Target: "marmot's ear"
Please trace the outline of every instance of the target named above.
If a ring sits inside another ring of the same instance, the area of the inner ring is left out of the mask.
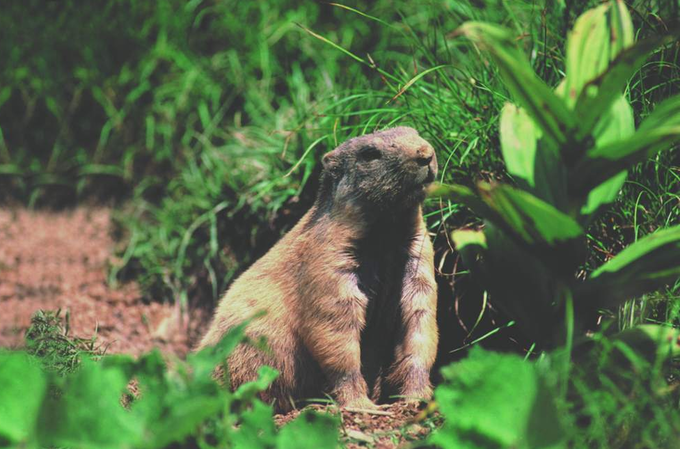
[[[336,149],[323,156],[322,160],[323,168],[328,171],[334,171],[338,168],[339,164],[339,156]]]

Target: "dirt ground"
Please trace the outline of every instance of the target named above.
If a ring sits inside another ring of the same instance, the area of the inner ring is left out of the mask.
[[[97,342],[109,353],[125,353],[137,355],[156,347],[167,353],[183,357],[190,349],[206,322],[206,317],[196,311],[183,318],[175,305],[145,301],[137,285],[130,283],[113,288],[106,279],[115,243],[111,236],[111,211],[104,208],[79,208],[68,212],[55,212],[19,210],[0,210],[0,347],[18,349],[24,345],[24,334],[30,324],[31,315],[38,310],[62,310],[62,316],[68,314],[70,335],[88,339],[96,334]],[[342,411],[342,441],[350,448],[366,447],[383,448],[402,447],[412,440],[421,439],[429,432],[428,427],[417,423],[418,406],[404,404],[395,404],[383,407],[377,414],[348,411]],[[275,417],[280,426],[295,418],[299,411]]]
[[[178,307],[157,302],[146,303],[136,285],[132,283],[112,289],[107,282],[107,267],[110,262],[114,245],[110,235],[110,211],[106,209],[90,209],[81,208],[68,212],[35,212],[24,210],[0,211],[0,347],[17,348],[22,347],[24,334],[29,325],[32,314],[39,309],[53,310],[62,309],[62,316],[68,312],[70,335],[87,339],[96,334],[97,342],[110,353],[123,352],[138,355],[156,346],[167,352],[183,356],[190,348],[188,320],[181,320]]]

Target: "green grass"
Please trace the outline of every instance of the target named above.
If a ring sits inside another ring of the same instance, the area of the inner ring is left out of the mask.
[[[119,217],[131,246],[122,251],[124,266],[114,268],[114,275],[139,277],[152,298],[171,301],[189,296],[214,300],[238,271],[266,248],[311,204],[320,155],[348,137],[393,124],[413,125],[437,147],[443,181],[503,177],[497,134],[497,113],[508,96],[493,67],[464,40],[451,37],[454,29],[468,19],[501,23],[516,31],[537,72],[552,86],[562,77],[564,36],[574,18],[596,1],[568,1],[565,8],[533,2],[469,1],[394,6],[386,2],[341,7],[325,4],[278,2],[263,5],[234,2],[166,2],[157,8],[130,0],[111,1],[106,8],[81,8],[69,2],[62,9],[36,1],[10,4],[0,20],[9,37],[0,43],[0,53],[7,62],[0,70],[0,182],[5,201],[58,206],[76,199],[130,201]],[[602,220],[592,246],[615,252],[621,244],[677,220],[677,188],[680,177],[671,154],[649,162],[634,170],[618,206]],[[677,46],[658,53],[631,82],[629,96],[640,120],[659,100],[679,91],[680,81]],[[643,37],[664,26],[656,17],[668,18],[678,14],[672,3],[659,9],[654,2],[636,1],[633,15]],[[469,225],[470,217],[453,204],[442,212],[449,226]],[[441,225],[442,214],[435,205],[430,208],[431,226]],[[37,37],[25,48],[12,44],[24,33]],[[19,29],[18,24],[25,13],[34,18]]]
[[[93,337],[85,339],[69,335],[70,321],[70,315],[68,311],[63,318],[59,309],[55,312],[47,310],[37,310],[31,318],[31,324],[25,333],[26,349],[28,353],[39,358],[45,370],[63,375],[70,373],[76,370],[83,356],[91,356],[102,355],[106,349],[96,345],[96,333]]]
[[[484,61],[468,56],[473,50],[465,43],[447,38],[447,34],[467,19],[488,17],[469,7],[452,6],[445,18],[438,17],[434,4],[417,11],[394,11],[377,4],[374,19],[348,9],[331,6],[329,12],[349,26],[336,30],[307,13],[292,30],[287,21],[271,25],[274,35],[300,43],[296,60],[288,66],[275,64],[286,57],[271,47],[243,52],[241,59],[267,60],[269,73],[278,75],[281,89],[273,101],[269,92],[270,82],[252,82],[244,88],[244,112],[221,145],[208,141],[186,160],[182,171],[167,185],[167,196],[159,201],[144,202],[145,195],[137,189],[134,215],[143,218],[128,228],[131,232],[128,269],[141,267],[143,284],[158,297],[172,299],[200,296],[216,298],[235,274],[271,244],[312,202],[320,155],[352,136],[397,123],[416,127],[438,148],[444,179],[474,179],[473,173],[500,173],[501,168],[496,150],[496,111],[507,97]],[[525,4],[510,16],[518,23],[528,17],[540,17]],[[446,216],[457,212],[455,206],[445,210]],[[458,64],[459,59],[471,61],[469,66]]]
[[[677,388],[677,377],[680,373],[677,361],[672,363],[652,359],[646,360],[635,353],[622,350],[621,342],[613,341],[598,333],[594,336],[591,356],[575,365],[571,380],[571,394],[566,407],[573,426],[580,431],[570,433],[575,447],[610,448],[673,448],[680,433],[680,414],[677,410],[677,404],[680,399]]]

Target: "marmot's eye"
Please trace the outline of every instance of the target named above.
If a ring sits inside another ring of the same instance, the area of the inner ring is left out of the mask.
[[[372,146],[362,147],[358,152],[358,157],[363,161],[370,161],[382,158],[382,152],[378,149]]]

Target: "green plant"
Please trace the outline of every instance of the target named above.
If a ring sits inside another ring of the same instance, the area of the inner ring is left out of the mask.
[[[277,375],[276,371],[265,367],[261,369],[259,379],[242,386],[233,393],[217,382],[213,375],[215,366],[222,363],[228,354],[243,338],[243,325],[229,333],[218,346],[189,355],[186,361],[174,360],[170,369],[160,352],[156,350],[134,359],[124,355],[82,357],[78,367],[67,373],[61,374],[53,370],[43,371],[39,358],[23,352],[0,352],[0,439],[0,446],[98,448],[158,448],[182,446],[248,448],[335,448],[338,440],[337,420],[335,416],[307,411],[278,431],[273,420],[273,408],[257,400],[257,394],[268,386]],[[136,396],[132,397],[129,391],[132,379],[136,384]]]
[[[654,290],[680,277],[680,226],[669,227],[637,240],[582,280],[575,276],[586,260],[586,230],[606,207],[616,200],[630,166],[680,141],[680,96],[661,102],[635,132],[632,109],[623,95],[627,80],[637,71],[651,51],[671,40],[670,36],[651,37],[633,44],[633,26],[624,3],[617,0],[599,6],[580,16],[567,40],[566,77],[554,91],[536,76],[509,32],[497,26],[481,23],[466,23],[457,31],[488,51],[519,107],[508,103],[501,112],[500,136],[503,159],[515,185],[480,181],[473,189],[459,185],[440,186],[435,192],[463,203],[485,219],[484,229],[453,231],[455,245],[498,307],[503,308],[533,342],[540,356],[537,361],[472,351],[470,358],[443,371],[445,382],[434,394],[447,422],[431,440],[445,448],[673,447],[680,429],[680,417],[674,410],[677,398],[665,377],[675,371],[667,362],[680,354],[677,332],[666,324],[674,319],[667,316],[664,325],[640,325],[615,333],[610,322],[589,338],[582,337],[595,311],[615,307],[640,294]],[[478,394],[485,394],[494,411],[479,408]],[[557,420],[557,411],[569,412]]]
[[[517,355],[488,352],[475,346],[466,359],[443,369],[444,382],[434,392],[440,410],[446,418],[442,427],[431,436],[429,441],[445,449],[515,448],[519,449],[530,448],[535,449],[564,447],[566,435],[551,388],[546,385],[546,381],[535,364],[527,362]]]
[[[68,311],[62,319],[60,309],[55,312],[45,310],[37,310],[31,318],[31,324],[25,333],[26,351],[40,360],[45,370],[57,372],[62,375],[74,371],[78,366],[83,355],[94,356],[103,353],[102,348],[96,346],[96,335],[89,339],[83,339],[69,335],[70,323],[70,315]]]
[[[628,167],[680,141],[680,96],[660,103],[635,132],[632,110],[623,94],[627,81],[640,67],[651,51],[671,40],[670,36],[651,37],[634,44],[632,22],[623,1],[617,0],[588,11],[579,18],[567,39],[566,77],[554,91],[536,76],[509,32],[497,26],[481,23],[465,23],[458,31],[486,50],[499,68],[499,72],[520,107],[508,103],[503,109],[500,120],[501,147],[506,166],[516,185],[481,182],[473,189],[458,185],[443,186],[437,192],[463,203],[486,220],[484,231],[465,230],[453,232],[453,238],[466,263],[479,273],[496,304],[506,310],[526,334],[543,349],[572,344],[575,332],[584,330],[593,311],[617,305],[644,292],[653,290],[680,277],[680,225],[659,231],[634,243],[581,281],[574,277],[586,254],[585,231],[601,211],[615,200],[625,180]]]
[[[669,354],[679,355],[675,332],[673,341],[666,340],[668,333],[656,326],[647,325],[626,331],[613,340],[600,331],[593,336],[586,351],[581,351],[569,378],[569,394],[561,396],[559,379],[562,368],[554,364],[554,357],[547,356],[532,360],[515,355],[490,352],[477,347],[471,350],[467,359],[444,368],[442,372],[444,380],[435,390],[436,403],[445,420],[442,426],[427,441],[444,449],[488,449],[513,448],[522,449],[595,448],[604,449],[633,448],[675,448],[680,434],[680,413],[677,409],[678,394],[675,383],[667,382]]]
[[[585,347],[576,353],[570,374],[568,400],[565,409],[576,432],[572,432],[571,440],[574,447],[614,448],[674,448],[680,433],[680,414],[677,409],[677,404],[680,399],[676,386],[678,371],[677,330],[669,341],[667,332],[657,326],[643,325],[622,332],[611,337],[608,332],[595,333]],[[670,356],[674,356],[675,362],[669,363]]]

